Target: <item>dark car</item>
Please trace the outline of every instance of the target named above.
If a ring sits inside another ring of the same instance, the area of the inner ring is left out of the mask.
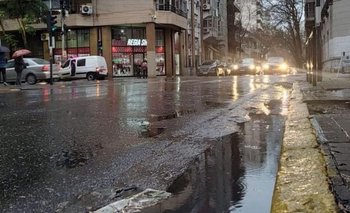
[[[198,75],[213,75],[217,76],[221,75],[225,75],[226,69],[224,64],[217,60],[210,60],[202,63],[202,66],[201,64],[198,71]]]
[[[263,72],[266,74],[288,74],[290,71],[288,64],[286,62],[283,57],[269,57],[265,63],[263,65]]]
[[[240,63],[239,62],[238,68],[235,72],[235,74],[256,74],[256,69],[257,63],[255,59],[253,58],[243,58]]]
[[[31,85],[35,84],[39,81],[49,81],[50,79],[50,62],[46,60],[39,58],[24,58],[24,61],[26,65],[26,70],[25,68],[22,72],[22,81],[26,82]],[[7,82],[15,82],[16,80],[16,73],[14,67],[14,59],[12,59],[7,62],[6,74],[7,78]],[[57,79],[59,78],[58,73],[59,69],[60,68],[55,65],[53,65],[53,79]]]

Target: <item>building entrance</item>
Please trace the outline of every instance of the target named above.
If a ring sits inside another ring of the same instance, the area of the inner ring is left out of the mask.
[[[138,77],[141,77],[141,65],[144,59],[146,59],[145,55],[147,54],[141,53],[136,53],[138,54],[134,54],[133,60],[134,62],[133,67],[134,75]]]

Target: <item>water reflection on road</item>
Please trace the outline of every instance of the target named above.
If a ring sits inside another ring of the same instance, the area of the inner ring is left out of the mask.
[[[167,191],[173,193],[173,197],[153,207],[145,209],[142,212],[238,212],[270,212],[271,201],[277,172],[280,149],[283,134],[284,118],[280,113],[281,102],[275,102],[269,107],[274,107],[269,115],[261,114],[257,115],[253,114],[250,121],[242,125],[242,132],[223,137],[218,140],[213,142],[215,145],[197,157],[190,168],[169,187]]]

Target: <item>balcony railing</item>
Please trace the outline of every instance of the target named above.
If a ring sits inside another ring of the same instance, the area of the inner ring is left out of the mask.
[[[180,9],[175,7],[174,5],[168,4],[156,4],[156,10],[165,11],[170,11],[179,15],[183,17],[187,18],[187,12],[184,11]]]

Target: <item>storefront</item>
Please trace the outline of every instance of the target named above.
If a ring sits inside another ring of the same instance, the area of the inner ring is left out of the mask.
[[[141,63],[144,61],[147,61],[147,45],[146,32],[145,28],[139,27],[113,27],[111,31],[112,33],[112,52],[113,76],[121,77],[122,76],[138,76],[139,71],[141,67]],[[157,75],[165,75],[165,59],[164,36],[164,30],[160,29],[156,29],[156,67]]]
[[[168,29],[155,28],[154,35],[155,41],[150,43],[147,39],[146,27],[138,26],[114,26],[104,28],[100,32],[98,28],[72,29],[65,34],[65,43],[62,47],[62,35],[56,36],[55,47],[53,51],[55,63],[64,63],[64,60],[68,58],[101,54],[105,57],[110,68],[111,76],[116,77],[139,76],[142,62],[146,60],[149,67],[153,66],[151,76],[175,75],[179,75],[180,59],[180,49],[178,34]],[[101,49],[98,45],[101,37]],[[64,51],[61,50],[63,46]],[[147,45],[152,45],[153,52],[151,46]],[[101,50],[101,53],[97,52]],[[166,66],[166,60],[168,63]]]

